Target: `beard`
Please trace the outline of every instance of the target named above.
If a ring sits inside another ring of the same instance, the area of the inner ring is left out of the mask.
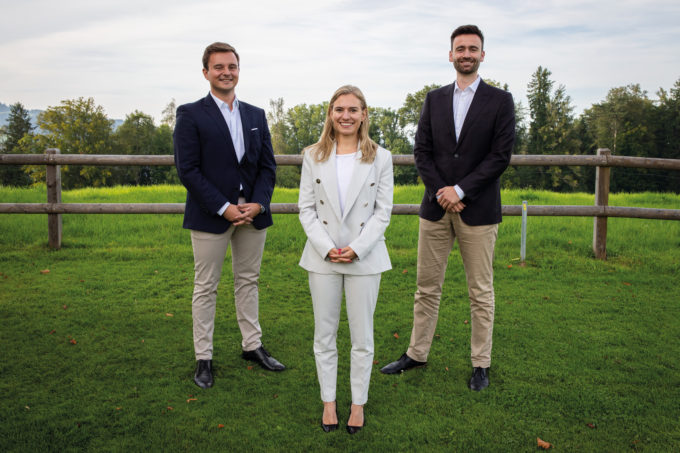
[[[477,72],[481,62],[477,59],[471,58],[466,58],[464,59],[454,59],[453,63],[455,68],[457,72],[467,75],[469,74],[473,74]],[[463,64],[466,63],[473,63],[469,67],[465,67]]]

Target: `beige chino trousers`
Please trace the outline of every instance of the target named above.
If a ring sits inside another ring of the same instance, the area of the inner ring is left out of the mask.
[[[495,306],[493,282],[493,255],[498,232],[498,224],[478,226],[470,226],[461,220],[459,213],[447,213],[438,221],[434,222],[420,218],[417,267],[417,287],[414,304],[414,323],[407,355],[414,360],[423,362],[427,361],[437,322],[442,289],[448,258],[454,243],[457,238],[464,267],[467,283],[470,303],[471,329],[471,359],[473,367],[489,367],[491,360],[492,338]]]
[[[195,265],[194,291],[192,301],[193,331],[195,354],[196,360],[211,360],[213,351],[213,336],[216,308],[217,290],[227,249],[231,244],[232,256],[232,267],[234,279],[234,296],[237,320],[242,336],[242,349],[248,352],[261,346],[261,329],[258,319],[258,307],[259,303],[258,284],[261,262],[266,236],[266,229],[258,230],[251,225],[243,225],[235,227],[231,225],[225,233],[215,234],[192,230],[191,235]]]

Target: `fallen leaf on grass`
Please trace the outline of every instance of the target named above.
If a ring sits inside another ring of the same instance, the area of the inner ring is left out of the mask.
[[[77,342],[75,339],[70,339],[70,343],[74,345],[78,343]]]
[[[587,423],[586,426],[592,429],[595,429],[596,427],[595,425],[591,423]]]
[[[55,333],[57,331],[53,329],[54,330],[52,330],[48,333],[51,335]]]
[[[116,407],[116,408],[114,409],[118,411],[122,409],[122,407]]]
[[[278,394],[274,394],[273,397],[275,399],[279,398],[278,397]]]
[[[398,333],[394,332],[396,333],[393,334],[394,338],[399,339],[399,337]]]
[[[374,360],[373,363],[375,365],[376,365],[380,362],[378,360]]]
[[[171,406],[167,406],[167,410],[170,410],[171,411],[175,409]]]
[[[49,274],[50,272],[50,270],[48,269],[43,269],[45,270],[41,270],[40,273],[43,274]]]
[[[622,285],[631,286],[631,283],[627,282],[621,282],[624,284]]]
[[[445,369],[448,373],[449,369],[448,366],[447,368],[446,366]]]
[[[165,313],[165,316],[168,317],[174,317],[174,314],[170,313]]]
[[[218,429],[220,429],[224,428],[225,425],[223,424],[218,424]]]
[[[185,401],[188,403],[192,402],[193,401],[197,401],[197,398],[189,398]]]
[[[406,270],[405,268],[402,272],[402,274],[407,274],[408,272],[407,268]]]
[[[30,408],[28,405],[26,406],[25,407],[26,410],[30,410]]]
[[[508,265],[507,266],[508,269],[512,268],[512,264],[510,264]]]
[[[464,320],[464,324],[467,324],[465,325],[469,324],[469,322],[466,318],[466,320]]]
[[[542,448],[546,450],[549,449],[553,447],[553,445],[537,437],[537,441],[538,447]]]
[[[249,365],[247,367],[248,370],[252,370],[253,368],[253,366]]]
[[[63,305],[62,307],[64,310],[68,309],[68,306],[67,305]]]

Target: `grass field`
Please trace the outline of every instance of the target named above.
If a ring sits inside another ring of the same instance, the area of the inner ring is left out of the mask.
[[[192,253],[188,231],[181,229],[181,215],[63,215],[63,249],[54,251],[47,249],[47,216],[0,214],[0,389],[0,451],[480,451],[538,451],[536,437],[554,444],[555,451],[680,452],[680,222],[610,218],[607,262],[592,259],[592,218],[529,217],[526,267],[519,267],[520,218],[506,217],[500,227],[495,260],[496,318],[490,388],[480,393],[469,392],[469,307],[460,257],[453,251],[448,267],[437,332],[427,367],[395,376],[382,375],[377,370],[406,351],[410,335],[416,272],[417,220],[416,216],[394,216],[386,235],[394,270],[384,273],[375,318],[375,366],[366,410],[367,427],[354,437],[342,430],[325,435],[320,428],[321,406],[312,350],[313,320],[305,272],[297,264],[305,239],[296,215],[276,215],[268,234],[262,269],[260,318],[266,347],[290,369],[278,375],[264,372],[240,359],[240,335],[234,315],[230,266],[226,266],[218,298],[218,318],[215,331],[215,388],[201,391],[192,381],[194,362],[191,332]],[[185,189],[175,186],[76,190],[63,193],[63,202],[183,202]],[[505,190],[503,204],[593,204],[593,195]],[[338,416],[345,423],[349,404],[349,330],[343,315],[339,335]],[[611,205],[680,209],[680,195],[648,194],[612,194]],[[45,202],[45,189],[0,189],[0,202]],[[395,203],[419,203],[423,188],[399,187],[395,193]],[[296,202],[296,190],[276,189],[274,202]]]

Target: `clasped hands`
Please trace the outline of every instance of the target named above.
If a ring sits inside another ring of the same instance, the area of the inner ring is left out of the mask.
[[[351,247],[348,246],[343,248],[331,248],[327,255],[332,263],[352,263],[353,259],[357,258],[357,255]]]
[[[461,212],[465,208],[465,204],[461,201],[456,191],[453,186],[445,186],[437,191],[436,195],[438,202],[442,208],[449,212]]]
[[[261,211],[261,207],[259,203],[245,203],[236,205],[232,203],[227,208],[222,215],[235,226],[238,226],[252,223],[255,216],[259,215]]]

